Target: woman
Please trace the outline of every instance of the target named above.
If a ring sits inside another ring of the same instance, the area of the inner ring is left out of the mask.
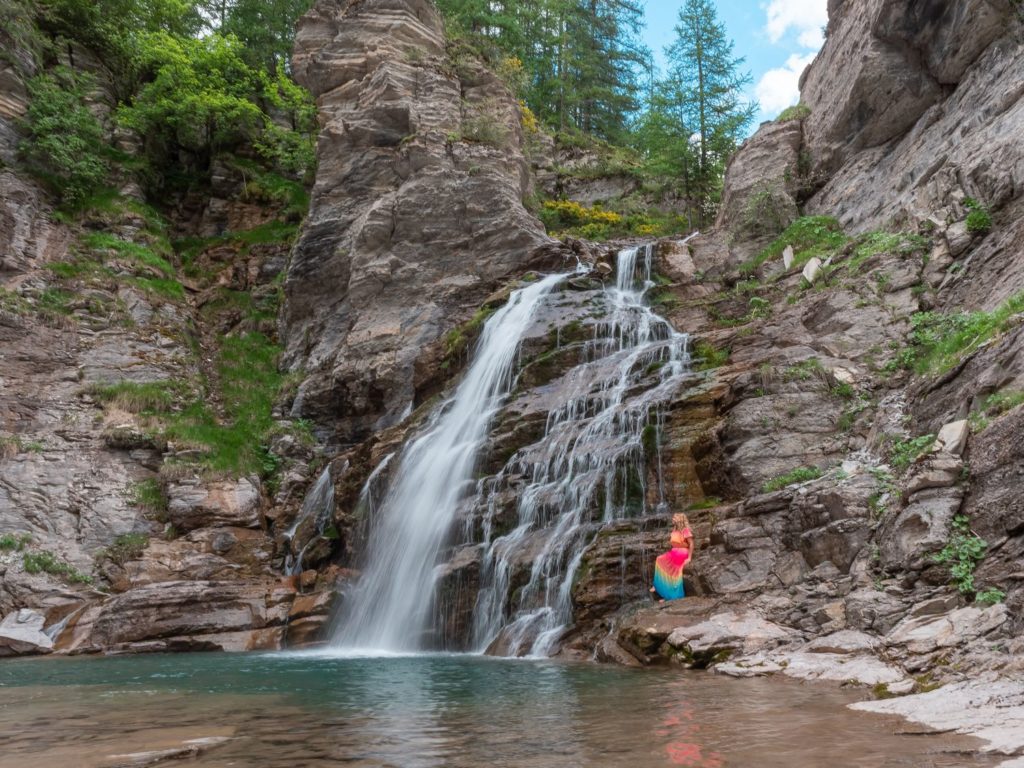
[[[673,516],[673,528],[670,538],[671,549],[657,558],[655,565],[654,584],[650,591],[661,601],[685,598],[683,571],[690,559],[693,548],[693,536],[687,516],[681,512]]]

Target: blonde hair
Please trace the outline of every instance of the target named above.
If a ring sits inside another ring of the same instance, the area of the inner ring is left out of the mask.
[[[677,513],[672,516],[673,530],[678,531],[682,531],[690,527],[690,524],[687,515],[684,513]]]

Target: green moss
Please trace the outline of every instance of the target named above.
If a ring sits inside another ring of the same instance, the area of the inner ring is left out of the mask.
[[[149,537],[139,533],[126,533],[118,536],[111,545],[104,550],[97,556],[97,560],[105,558],[119,565],[123,565],[129,561],[139,559],[149,544]]]
[[[165,258],[157,253],[152,247],[135,242],[121,239],[104,232],[93,232],[83,238],[83,245],[92,250],[101,252],[134,262],[140,265],[152,268],[167,278],[173,277],[175,269]]]
[[[272,415],[273,404],[285,380],[276,366],[281,349],[263,334],[254,332],[224,339],[219,355],[218,366],[219,394],[223,404],[223,417],[219,417],[205,399],[194,402],[170,420],[165,431],[166,437],[205,450],[200,464],[215,473],[268,475],[276,469],[276,459],[267,451],[266,440],[275,425]]]
[[[711,509],[719,506],[722,504],[722,500],[714,495],[697,502],[690,504],[688,508],[689,511],[695,511]]]
[[[0,551],[22,551],[31,543],[32,539],[29,534],[4,534],[0,536]]]
[[[931,245],[931,241],[925,238],[915,234],[876,231],[860,236],[856,241],[852,255],[846,265],[849,270],[855,271],[867,260],[877,255],[885,253],[893,253],[905,256],[924,253]]]
[[[137,483],[132,487],[131,496],[132,504],[144,510],[162,516],[168,510],[168,501],[161,483],[155,479],[147,479]]]
[[[766,493],[777,491],[794,484],[808,482],[820,478],[824,474],[822,470],[813,466],[811,467],[803,467],[795,469],[790,472],[772,479],[764,483],[761,490]]]
[[[782,375],[784,380],[788,382],[801,381],[807,381],[815,377],[822,378],[825,374],[824,369],[817,358],[810,358],[790,366],[783,370]]]

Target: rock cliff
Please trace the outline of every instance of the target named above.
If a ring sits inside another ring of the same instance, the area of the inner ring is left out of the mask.
[[[992,676],[1020,674],[1018,634],[1024,598],[1019,574],[1024,511],[1014,493],[1024,461],[1019,394],[1024,386],[1020,305],[1024,282],[1024,233],[1021,229],[1024,109],[1024,51],[1019,8],[997,0],[957,4],[849,0],[831,3],[827,42],[802,79],[802,110],[785,122],[764,124],[729,164],[719,230],[691,244],[689,254],[704,281],[668,270],[688,301],[666,315],[680,326],[731,352],[729,364],[718,370],[714,413],[704,436],[715,463],[696,463],[703,483],[716,496],[709,511],[694,511],[700,544],[692,572],[693,588],[705,598],[666,608],[628,608],[591,634],[603,657],[631,663],[670,659],[740,675],[780,672],[811,678],[858,679],[903,693],[919,689],[922,681],[963,679],[963,669]],[[970,604],[948,585],[948,554],[981,539],[984,550],[966,597],[987,588],[998,605]],[[920,358],[939,343],[926,337],[939,312],[960,318],[936,333],[954,336],[952,358]],[[607,575],[578,587],[581,607],[606,590]],[[615,535],[592,551],[596,563],[605,563],[620,544]],[[998,316],[997,331],[972,325]],[[627,583],[643,586],[643,573],[631,571]],[[624,534],[635,543],[643,524]]]
[[[430,1],[376,0],[368,2],[319,2],[299,24],[294,61],[295,77],[317,97],[322,129],[318,146],[319,167],[309,217],[293,254],[286,284],[287,303],[283,319],[288,365],[304,373],[292,412],[328,428],[331,441],[349,445],[398,423],[439,387],[441,361],[437,340],[469,317],[488,294],[505,279],[553,259],[537,250],[553,244],[521,203],[530,188],[519,105],[502,82],[467,53],[447,47],[441,18]]]

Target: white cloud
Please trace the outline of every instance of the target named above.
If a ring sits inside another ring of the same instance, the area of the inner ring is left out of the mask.
[[[805,68],[814,58],[817,53],[809,53],[804,55],[794,54],[789,57],[783,67],[770,70],[763,75],[755,87],[755,93],[763,112],[767,114],[776,114],[788,107],[798,103],[800,96],[798,84],[800,76]]]
[[[827,23],[827,0],[770,0],[766,7],[767,21],[765,29],[771,42],[778,43],[791,29],[795,32],[800,45],[807,48],[819,48],[823,42],[822,29]]]

